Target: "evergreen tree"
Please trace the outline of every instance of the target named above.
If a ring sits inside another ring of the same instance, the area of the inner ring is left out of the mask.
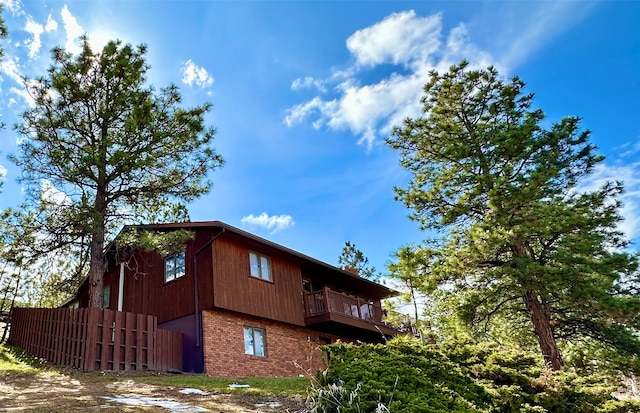
[[[37,79],[29,90],[35,100],[35,106],[24,113],[16,129],[23,138],[19,155],[11,158],[24,171],[21,180],[26,185],[28,206],[38,214],[43,249],[51,251],[63,247],[74,247],[84,250],[89,258],[89,306],[101,307],[106,243],[121,225],[156,221],[188,219],[185,204],[210,190],[211,185],[206,176],[224,161],[211,146],[215,130],[205,125],[205,117],[211,106],[207,104],[187,109],[180,107],[181,95],[174,85],[156,91],[146,84],[145,76],[149,67],[145,60],[146,46],[123,45],[120,41],[110,41],[100,52],[94,53],[86,37],[82,41],[82,50],[76,57],[59,47],[52,51],[53,63],[46,76]]]
[[[338,259],[338,265],[343,268],[350,268],[357,272],[358,276],[370,279],[375,279],[379,278],[374,267],[370,265],[368,259],[354,244],[347,240]]]
[[[413,319],[418,332],[423,338],[425,327],[420,312],[419,308],[427,303],[429,297],[434,291],[438,284],[437,276],[431,273],[432,264],[435,258],[435,252],[431,249],[418,247],[409,245],[401,248],[393,254],[395,261],[388,264],[389,273],[389,277],[398,281],[400,284],[398,289],[401,291],[400,297],[401,303],[407,303],[412,305],[413,309]]]
[[[589,140],[589,132],[580,129],[578,117],[567,117],[545,129],[543,110],[532,108],[533,95],[524,93],[524,84],[518,77],[503,82],[494,68],[471,72],[463,62],[443,74],[432,72],[430,82],[424,86],[423,117],[406,120],[387,140],[388,145],[399,152],[401,165],[413,174],[407,188],[396,188],[397,199],[413,210],[411,218],[419,222],[422,228],[436,228],[449,235],[436,270],[448,278],[453,294],[462,293],[465,301],[459,310],[471,323],[490,322],[494,316],[503,315],[516,318],[523,314],[527,317],[546,361],[554,370],[562,367],[563,361],[558,345],[560,339],[575,341],[591,336],[606,345],[631,354],[640,354],[640,343],[635,333],[640,325],[640,298],[635,294],[640,284],[637,256],[624,252],[627,242],[618,229],[621,183],[611,181],[596,191],[581,192],[576,185],[602,160]]]

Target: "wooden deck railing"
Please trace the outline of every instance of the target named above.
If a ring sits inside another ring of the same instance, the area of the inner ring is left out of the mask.
[[[344,294],[337,292],[326,287],[321,290],[304,294],[305,303],[305,316],[309,317],[329,312],[336,313],[375,323],[382,323],[382,316],[383,312],[381,307],[370,302]]]
[[[30,355],[42,358],[54,363],[65,365],[86,371],[105,370],[121,371],[130,370],[155,370],[182,369],[182,334],[157,328],[157,318],[149,315],[119,312],[106,309],[71,309],[67,308],[55,309],[38,308],[34,309],[14,308],[12,316],[12,323],[8,344],[24,349]]]

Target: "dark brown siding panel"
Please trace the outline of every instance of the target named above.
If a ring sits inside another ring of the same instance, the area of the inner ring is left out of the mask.
[[[214,302],[217,307],[294,324],[304,326],[304,311],[302,299],[301,272],[299,266],[268,250],[255,250],[270,257],[271,268],[273,283],[250,277],[249,254],[250,248],[240,243],[227,239],[223,236],[214,242],[213,246],[214,254],[213,266],[214,270]]]

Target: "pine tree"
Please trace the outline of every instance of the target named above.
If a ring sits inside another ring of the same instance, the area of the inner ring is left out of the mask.
[[[149,67],[145,60],[146,46],[123,45],[120,41],[111,41],[98,53],[93,52],[86,37],[82,41],[82,51],[75,56],[58,47],[52,51],[53,63],[46,76],[37,79],[29,90],[35,100],[35,106],[24,113],[16,129],[23,138],[19,155],[11,158],[24,171],[21,179],[28,191],[28,206],[39,215],[42,237],[42,248],[50,250],[71,246],[82,249],[89,258],[89,306],[101,307],[106,243],[124,223],[187,219],[185,203],[209,191],[211,185],[207,175],[224,162],[211,146],[215,130],[205,125],[205,116],[212,106],[208,104],[187,109],[180,107],[181,97],[177,87],[172,85],[157,91],[146,83],[146,73]]]
[[[399,152],[401,165],[413,174],[407,188],[396,188],[397,198],[413,211],[410,217],[424,228],[436,228],[445,234],[447,242],[436,270],[448,278],[453,294],[462,293],[466,302],[459,310],[470,323],[487,322],[499,314],[515,318],[526,315],[546,362],[555,370],[564,364],[557,340],[578,340],[582,337],[593,337],[605,345],[633,354],[640,354],[640,343],[634,333],[640,326],[640,298],[636,295],[640,285],[637,256],[624,251],[628,243],[618,229],[621,183],[612,181],[596,191],[581,192],[577,185],[603,158],[589,141],[589,132],[580,129],[578,117],[567,117],[545,129],[543,110],[532,108],[533,95],[524,93],[524,84],[518,77],[503,82],[495,69],[467,70],[467,63],[463,62],[443,74],[433,73],[422,98],[424,117],[406,120],[387,140],[388,145]]]
[[[376,273],[375,267],[370,265],[367,257],[355,245],[349,241],[346,241],[342,251],[338,259],[338,265],[343,268],[350,268],[356,272],[358,276],[370,279],[376,279],[379,277]]]

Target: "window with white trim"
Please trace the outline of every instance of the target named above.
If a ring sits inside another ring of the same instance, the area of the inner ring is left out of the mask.
[[[253,252],[249,252],[250,262],[250,272],[251,276],[257,278],[262,279],[268,281],[272,281],[272,278],[270,268],[270,261],[269,257]]]
[[[244,336],[245,354],[253,355],[258,356],[265,357],[266,355],[265,330],[261,328],[258,328],[246,326],[244,328]]]
[[[181,277],[185,275],[185,252],[181,252],[165,258],[165,283]]]

